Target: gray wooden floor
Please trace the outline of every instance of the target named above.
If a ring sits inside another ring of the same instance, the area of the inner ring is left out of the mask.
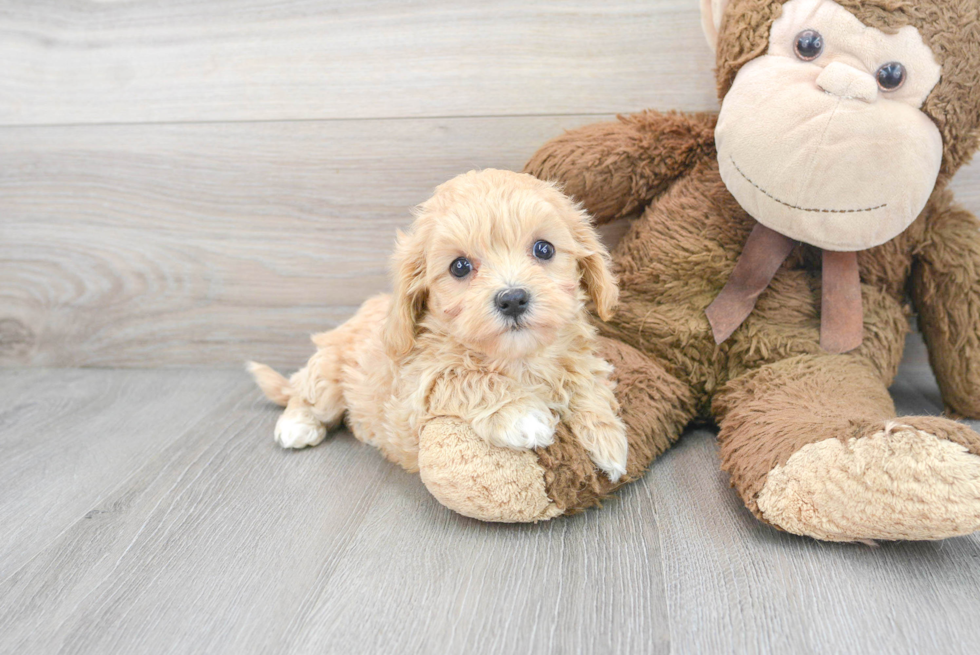
[[[491,525],[459,517],[434,502],[420,482],[342,432],[315,449],[292,453],[275,448],[270,435],[277,415],[239,370],[0,370],[0,575],[0,653],[320,653],[383,652],[564,653],[975,652],[980,630],[980,536],[935,543],[892,543],[876,547],[820,543],[777,532],[753,520],[734,496],[718,466],[714,436],[707,430],[691,431],[647,475],[601,509],[535,526]],[[941,406],[919,342],[914,338],[894,394],[904,412],[937,413]]]

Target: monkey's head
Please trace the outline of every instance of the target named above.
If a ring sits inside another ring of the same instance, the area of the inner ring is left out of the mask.
[[[716,133],[719,167],[724,183],[742,207],[758,221],[782,234],[829,250],[852,251],[873,247],[896,237],[918,216],[937,184],[945,184],[976,150],[980,136],[980,0],[702,0],[703,24],[710,43],[716,47],[718,89],[722,103]]]

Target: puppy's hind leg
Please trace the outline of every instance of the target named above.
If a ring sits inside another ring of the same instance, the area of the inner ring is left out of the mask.
[[[341,353],[332,341],[330,332],[314,337],[318,350],[305,367],[294,374],[288,381],[270,368],[259,364],[249,363],[249,369],[264,392],[273,401],[286,406],[284,413],[280,416],[275,429],[275,441],[285,448],[300,448],[317,445],[324,439],[328,430],[338,425],[345,411],[341,382],[342,364]]]
[[[305,368],[300,370],[291,378],[290,383],[307,402],[314,417],[326,425],[327,429],[334,429],[343,418],[346,407],[343,387],[344,347],[349,345],[344,341],[348,331],[346,325],[335,330],[315,335],[312,340],[318,349]]]
[[[298,396],[293,396],[289,401],[285,410],[277,422],[274,433],[275,441],[284,448],[292,448],[297,449],[316,445],[323,441],[327,432],[327,426],[317,418],[310,404]]]

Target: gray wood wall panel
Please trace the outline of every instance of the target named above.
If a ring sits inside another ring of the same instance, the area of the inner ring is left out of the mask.
[[[410,207],[425,199],[436,185],[460,172],[486,166],[518,168],[538,144],[564,127],[594,119],[544,117],[428,120],[73,127],[9,129],[0,162],[0,362],[9,365],[84,366],[179,366],[236,365],[251,357],[277,365],[298,366],[311,352],[308,335],[344,321],[367,296],[388,288],[386,267],[396,229],[410,223]]]
[[[532,3],[508,0],[488,4],[471,0],[342,0],[333,2],[246,0],[200,0],[109,2],[11,0],[0,9],[0,60],[5,64],[0,83],[0,125],[150,122],[289,120],[298,119],[604,113],[659,107],[698,109],[713,104],[712,56],[701,33],[697,0],[568,0]]]
[[[298,367],[310,352],[307,334],[337,326],[369,295],[387,288],[385,266],[395,227],[406,225],[409,209],[446,178],[476,167],[519,168],[541,143],[565,129],[645,107],[698,110],[715,108],[711,54],[702,39],[696,0],[649,0],[518,3],[351,1],[188,0],[108,2],[10,0],[0,7],[0,144],[0,366],[235,366],[248,357],[282,367]],[[956,187],[965,206],[980,212],[980,164],[960,173]]]

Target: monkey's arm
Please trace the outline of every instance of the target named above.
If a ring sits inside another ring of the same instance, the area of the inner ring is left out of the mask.
[[[980,221],[968,211],[952,204],[950,195],[929,218],[925,238],[920,246],[912,277],[912,296],[920,317],[920,327],[928,347],[930,361],[938,381],[944,402],[952,410],[968,418],[980,419]]]
[[[523,170],[541,179],[556,181],[563,185],[564,191],[582,203],[600,224],[638,212],[666,189],[670,182],[691,168],[698,160],[714,154],[714,129],[717,117],[716,113],[662,113],[654,111],[646,111],[629,116],[621,116],[614,122],[592,124],[566,133],[549,141],[536,152]]]

